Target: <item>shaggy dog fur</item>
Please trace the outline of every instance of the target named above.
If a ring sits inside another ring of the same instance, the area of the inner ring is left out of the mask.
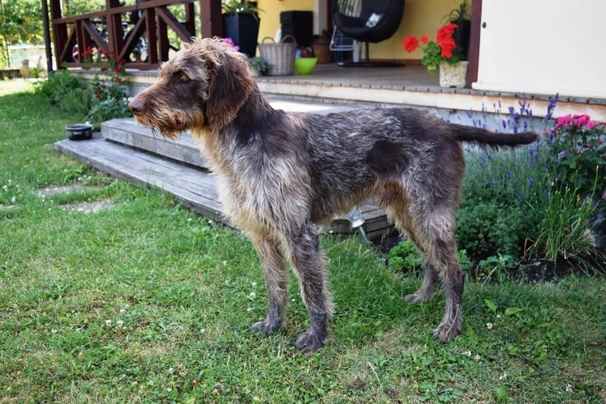
[[[405,298],[412,303],[426,302],[431,299],[437,280],[441,279],[446,295],[446,309],[443,319],[433,333],[436,338],[447,341],[461,332],[464,274],[458,263],[454,236],[456,215],[465,167],[460,141],[494,148],[532,143],[537,137],[535,133],[500,134],[446,122],[425,111],[400,108],[374,108],[331,114],[323,116],[274,110],[264,98],[249,73],[245,57],[217,39],[194,40],[159,69],[159,81],[135,97],[130,104],[137,121],[171,138],[190,128],[218,179],[219,195],[225,213],[252,241],[263,266],[269,302],[267,317],[252,326],[252,331],[267,334],[284,328],[288,278],[287,263],[291,266],[299,279],[301,294],[310,318],[310,328],[297,339],[296,347],[315,351],[325,344],[328,336],[327,323],[333,312],[323,254],[318,242],[321,225],[370,198],[375,198],[386,211],[397,227],[413,241],[424,258],[425,275],[419,290]]]

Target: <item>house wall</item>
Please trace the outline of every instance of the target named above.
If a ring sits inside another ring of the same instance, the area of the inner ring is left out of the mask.
[[[423,55],[421,49],[409,54],[402,49],[402,41],[406,35],[427,35],[434,40],[438,28],[445,22],[444,18],[452,9],[457,7],[461,0],[406,0],[405,10],[402,23],[394,36],[380,43],[370,45],[370,53],[372,59],[420,60]],[[319,34],[323,27],[325,16],[317,10],[326,10],[328,0],[259,0],[258,5],[264,11],[261,15],[261,21],[259,37],[259,42],[268,36],[273,38],[280,25],[279,15],[281,11],[297,10],[306,11],[314,11],[315,19],[314,33]]]
[[[483,0],[481,21],[487,25],[481,29],[478,79],[473,88],[485,90],[555,94],[580,97],[606,98],[606,54],[604,46],[604,18],[606,14],[606,0],[506,0]]]

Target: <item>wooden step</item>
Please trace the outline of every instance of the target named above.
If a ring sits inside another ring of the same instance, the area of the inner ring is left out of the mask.
[[[128,180],[136,185],[151,185],[172,194],[184,205],[213,220],[226,223],[218,200],[216,188],[216,180],[213,175],[208,172],[187,166],[141,151],[107,141],[98,134],[92,140],[78,141],[65,140],[55,143],[55,149],[62,153],[84,162],[99,170],[107,173],[112,176]]]
[[[216,190],[216,178],[206,169],[202,158],[195,159],[200,154],[191,137],[183,136],[175,142],[153,135],[150,130],[138,125],[131,119],[109,121],[103,124],[104,129],[103,134],[95,134],[92,140],[77,141],[63,140],[55,143],[55,149],[64,154],[68,155],[112,176],[127,180],[137,185],[151,185],[172,194],[185,206],[204,216],[233,228],[223,214]],[[359,208],[364,222],[362,229],[369,238],[381,237],[394,228],[387,220],[385,212],[370,200]],[[347,236],[357,232],[346,218],[341,217],[334,219],[328,231]]]
[[[115,119],[101,123],[101,133],[107,140],[124,145],[142,150],[177,161],[190,165],[202,168],[208,168],[208,166],[200,153],[199,149],[189,132],[183,134],[175,140],[167,139],[158,134],[155,134],[148,128],[138,124],[131,118],[123,118],[121,119]]]

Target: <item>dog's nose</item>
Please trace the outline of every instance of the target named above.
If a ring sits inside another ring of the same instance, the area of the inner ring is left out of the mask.
[[[131,110],[134,115],[138,115],[142,112],[144,105],[142,101],[141,101],[139,97],[136,97],[132,99],[128,105],[129,109]]]

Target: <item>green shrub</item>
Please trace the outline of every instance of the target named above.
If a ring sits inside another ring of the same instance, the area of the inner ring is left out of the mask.
[[[99,51],[90,47],[81,54],[89,64],[94,61],[99,62],[100,67],[92,80],[88,82],[77,75],[73,74],[66,70],[61,70],[51,75],[47,80],[41,81],[36,90],[45,96],[51,104],[84,120],[90,121],[97,131],[100,126],[101,122],[115,118],[127,117],[131,116],[128,106],[128,83],[124,75],[124,61],[117,61],[113,52]]]
[[[92,103],[92,94],[85,80],[76,75],[71,74],[66,70],[60,70],[51,75],[45,80],[37,82],[36,91],[44,96],[51,104],[56,106],[65,111],[75,115],[79,115],[83,118],[87,114],[91,107]]]

